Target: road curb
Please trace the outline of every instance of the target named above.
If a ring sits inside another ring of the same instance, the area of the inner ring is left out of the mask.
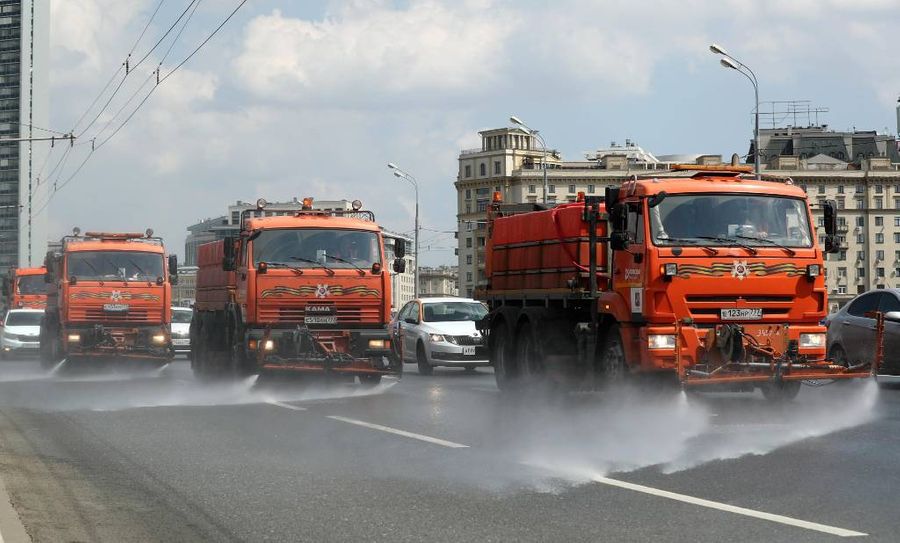
[[[31,543],[32,539],[28,534],[17,513],[12,505],[10,497],[3,482],[2,478],[0,478],[0,543]]]

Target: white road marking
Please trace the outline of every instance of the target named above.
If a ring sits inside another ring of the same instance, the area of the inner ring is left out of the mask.
[[[802,520],[780,515],[759,511],[695,497],[605,477],[596,477],[592,480],[598,483],[643,493],[708,508],[769,521],[843,537],[852,537],[867,536],[868,534],[851,530]]]
[[[275,406],[280,407],[291,410],[298,411],[306,411],[308,408],[293,405],[273,400],[268,400],[264,403]]]
[[[414,439],[451,448],[469,448],[468,445],[461,444],[428,436],[414,433],[386,426],[340,416],[327,416],[327,418],[381,431]]]

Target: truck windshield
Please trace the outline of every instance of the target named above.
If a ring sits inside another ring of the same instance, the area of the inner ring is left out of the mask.
[[[276,229],[262,231],[253,241],[253,252],[254,266],[261,262],[289,264],[301,268],[325,267],[339,269],[370,268],[373,264],[381,262],[381,254],[378,236],[374,232],[350,230],[322,229]]]
[[[423,321],[429,322],[477,321],[481,319],[487,314],[487,310],[483,304],[475,302],[435,302],[435,303],[423,303]]]
[[[715,239],[725,242],[732,240],[744,245],[757,246],[812,247],[812,239],[806,206],[803,200],[794,198],[739,194],[691,194],[687,195],[669,195],[656,206],[650,209],[651,234],[656,245],[677,245],[690,240],[716,245],[708,240]]]
[[[38,275],[26,275],[18,277],[17,284],[17,292],[21,295],[35,295],[46,294],[48,290],[48,285],[44,280],[44,274]]]
[[[163,277],[163,259],[161,254],[135,251],[85,251],[69,253],[67,257],[67,270],[68,276],[83,280],[108,280],[141,281],[154,281],[158,278]]]

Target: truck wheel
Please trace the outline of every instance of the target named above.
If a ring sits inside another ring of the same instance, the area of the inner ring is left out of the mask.
[[[362,374],[358,375],[359,381],[361,386],[365,388],[371,388],[376,386],[381,383],[382,375],[376,374]]]
[[[796,398],[799,392],[801,385],[801,381],[774,381],[761,385],[760,387],[765,398],[771,402],[789,402]]]
[[[519,378],[522,384],[530,387],[543,380],[544,372],[543,363],[541,358],[539,345],[531,323],[527,322],[519,328],[517,335],[516,348],[516,357],[519,373]]]
[[[501,322],[500,324],[493,327],[490,332],[491,350],[490,358],[494,369],[495,378],[498,388],[502,391],[507,391],[512,389],[518,376],[518,369],[515,364],[513,357],[511,346],[511,339],[506,324]]]
[[[426,351],[423,343],[419,342],[417,345],[417,360],[418,370],[420,374],[428,376],[433,374],[433,368],[428,361]]]
[[[600,381],[603,387],[615,386],[622,383],[626,379],[628,370],[621,335],[618,326],[611,326],[606,335],[600,361]]]

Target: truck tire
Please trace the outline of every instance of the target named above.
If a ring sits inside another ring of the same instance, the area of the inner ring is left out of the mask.
[[[798,394],[801,386],[801,381],[772,381],[761,385],[760,387],[765,398],[771,402],[788,402],[794,400]]]
[[[490,346],[491,350],[490,357],[494,369],[494,373],[497,386],[502,391],[509,391],[513,389],[518,376],[518,369],[514,361],[514,356],[512,346],[512,336],[507,325],[503,320],[491,327],[490,336]]]
[[[611,325],[605,336],[601,353],[599,368],[599,381],[601,388],[610,388],[621,385],[627,378],[628,367],[626,359],[620,331],[618,325]]]
[[[519,328],[516,335],[516,342],[515,359],[517,363],[519,386],[531,389],[539,385],[546,379],[539,340],[536,336],[537,328],[529,321],[525,321]]]
[[[421,375],[429,376],[433,374],[433,368],[427,359],[427,355],[423,342],[418,342],[416,351],[418,370]]]
[[[378,374],[359,374],[358,377],[360,385],[364,388],[372,388],[380,384],[382,379],[382,375]]]

